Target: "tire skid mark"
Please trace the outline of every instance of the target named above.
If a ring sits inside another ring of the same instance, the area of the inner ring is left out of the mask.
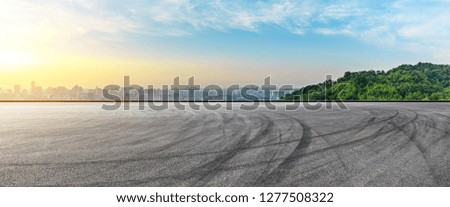
[[[320,149],[310,152],[303,154],[303,156],[309,156],[318,154],[323,153],[327,151],[334,150],[339,148],[346,147],[358,144],[362,144],[375,138],[379,136],[386,135],[394,132],[398,130],[394,127],[391,128],[386,130],[385,130],[382,128],[377,131],[371,135],[367,136],[354,140],[341,143],[338,143],[325,148]],[[408,124],[408,122],[401,125],[402,126]]]
[[[271,170],[270,170],[273,165],[274,165],[276,161],[276,157],[280,151],[280,149],[281,148],[277,147],[275,152],[273,152],[273,154],[269,160],[268,160],[266,165],[264,169],[260,172],[260,177],[259,175],[257,179],[256,177],[256,180],[260,180],[263,176],[267,175]],[[277,136],[278,140],[279,141],[275,143],[280,143],[282,140],[282,135],[280,130],[277,131],[279,132]],[[263,115],[266,119],[270,119],[268,116],[264,115]],[[293,125],[292,123],[289,129],[292,129]],[[275,145],[278,146],[279,144]],[[270,143],[270,140],[269,141]]]
[[[298,144],[292,152],[274,169],[269,174],[262,178],[258,181],[254,185],[264,186],[268,184],[278,182],[284,178],[288,172],[292,170],[295,166],[291,162],[291,161],[304,154],[306,150],[309,146],[311,142],[311,133],[312,131],[310,127],[301,120],[290,116],[292,118],[298,122],[303,128],[302,136]]]
[[[309,153],[305,153],[306,149],[308,148],[310,143],[313,138],[319,137],[326,142],[329,147],[324,148],[328,150],[333,150],[333,152],[336,156],[342,167],[348,174],[350,170],[343,159],[339,152],[334,151],[343,145],[336,147],[331,147],[336,145],[326,138],[328,136],[334,135],[342,133],[349,131],[356,130],[360,131],[372,125],[390,120],[398,116],[399,112],[397,110],[395,114],[385,119],[376,122],[374,116],[361,126],[352,127],[346,129],[333,132],[332,133],[322,134],[314,130],[317,136],[311,136],[312,129],[307,125],[303,121],[291,116],[294,119],[302,125],[302,127],[306,127],[309,132],[309,136],[305,139],[302,137],[298,146],[297,145],[299,151],[294,153],[294,152],[285,159],[282,164],[289,165],[287,164],[295,161],[303,156],[312,155],[315,151]],[[301,143],[302,140],[307,140],[307,145]],[[266,177],[274,176],[270,175]],[[279,175],[276,176],[280,177]],[[278,179],[279,180],[282,178]]]
[[[435,174],[436,169],[431,165],[430,164],[430,160],[428,151],[425,145],[422,144],[417,138],[417,130],[416,123],[415,123],[418,119],[419,118],[419,114],[414,112],[415,116],[408,124],[411,124],[412,128],[411,132],[409,135],[405,130],[406,125],[400,126],[398,126],[394,123],[389,123],[391,124],[397,128],[401,132],[408,137],[408,139],[409,143],[413,143],[413,145],[417,148],[420,153],[420,155],[424,160],[431,174],[432,179],[438,184],[438,180],[436,175]]]
[[[331,153],[342,152],[340,148],[345,147],[372,150],[387,146],[388,154],[397,147],[415,155],[409,158],[399,153],[397,159],[405,159],[413,167],[418,164],[412,158],[419,158],[422,167],[421,156],[428,167],[435,181],[433,185],[448,185],[450,180],[447,175],[448,169],[449,125],[450,117],[430,110],[419,114],[401,107],[393,115],[390,110],[368,109],[370,115],[360,122],[354,119],[353,127],[332,132],[334,128],[330,125],[326,125],[327,133],[319,134],[309,126],[292,117],[284,122],[287,126],[281,128],[276,118],[265,112],[251,113],[225,113],[219,112],[213,116],[184,113],[182,119],[171,120],[172,114],[160,119],[169,124],[148,128],[149,134],[154,129],[170,131],[171,136],[148,135],[140,132],[130,139],[119,142],[126,142],[120,149],[150,141],[166,141],[174,145],[162,151],[158,147],[138,152],[131,152],[120,158],[134,155],[130,158],[82,161],[78,162],[69,162],[73,159],[54,160],[37,158],[36,161],[23,159],[10,160],[6,159],[0,166],[5,167],[22,167],[15,170],[19,173],[35,171],[39,172],[49,168],[53,171],[67,173],[72,180],[64,180],[58,177],[53,180],[42,177],[42,174],[29,184],[36,186],[186,186],[204,186],[209,184],[224,171],[237,170],[247,171],[258,168],[256,183],[249,182],[245,185],[273,186],[277,183],[302,183],[309,186],[315,180],[327,179],[325,170],[329,169],[345,172],[347,166],[338,164],[343,161],[339,156],[332,156],[332,159],[323,159]],[[120,128],[125,123],[121,120],[113,122],[109,119],[95,121],[96,117],[85,121],[85,125],[77,123],[76,127],[101,127],[109,122],[113,123],[112,132],[124,130],[135,130],[135,128]],[[156,163],[162,167],[160,171],[153,169],[142,175],[132,173],[128,176],[120,177],[121,173],[114,170],[122,165],[139,167],[131,169],[140,170],[152,169],[146,163]],[[410,175],[406,174],[392,174],[396,166],[390,165],[375,175],[390,176],[399,183]],[[251,153],[253,149],[264,158],[241,163],[233,162],[235,158],[243,159],[242,153]],[[89,140],[73,136],[74,140],[61,139],[50,147],[73,143],[79,145]],[[248,122],[241,123],[247,116],[263,122],[257,129],[252,130]],[[66,172],[67,167],[84,169],[97,168],[102,170],[96,172],[85,170],[87,174]],[[345,184],[345,176],[331,178],[334,185]],[[325,148],[315,150],[315,139],[323,139]],[[367,167],[361,169],[351,165],[351,174],[361,174]],[[178,170],[164,162],[170,159],[169,163],[174,162],[187,170]],[[371,179],[361,185],[379,185],[379,180]],[[369,164],[374,161],[381,165],[392,163],[382,159],[374,159]],[[190,158],[198,160],[200,164],[191,166],[187,163]],[[297,174],[292,170],[301,168],[298,163],[306,167],[311,166],[305,171],[300,170]],[[114,179],[96,178],[99,173],[114,177]],[[305,126],[309,128],[308,142],[304,137]],[[196,143],[200,151],[189,151]],[[309,156],[316,156],[324,162],[318,162]],[[167,147],[166,142],[161,142],[161,147]],[[289,115],[277,112],[276,116],[282,114],[288,117]],[[424,175],[429,175],[424,164],[425,170]],[[387,139],[389,143],[381,146]],[[227,126],[235,130],[226,130]],[[107,141],[108,136],[101,139]],[[172,130],[171,125],[177,125]],[[221,115],[227,120],[220,119]],[[295,175],[293,180],[290,175]],[[354,153],[350,156],[358,156]]]
[[[363,129],[373,125],[383,123],[387,121],[391,120],[395,118],[399,115],[399,112],[397,110],[396,113],[393,115],[385,119],[379,120],[380,121],[375,121],[369,124],[365,124],[353,127],[348,128],[341,130],[331,132],[327,133],[323,133],[319,135],[315,136],[310,137],[313,138],[327,136],[335,135],[347,132],[351,132],[350,131]]]
[[[193,186],[204,186],[220,172],[219,168],[224,165],[230,160],[235,157],[239,153],[241,153],[246,146],[250,146],[263,140],[266,136],[270,134],[274,127],[274,121],[269,119],[264,119],[265,126],[259,130],[257,134],[247,142],[246,139],[250,134],[249,132],[240,137],[238,142],[230,147],[231,149],[230,151],[222,155],[220,155],[213,160],[201,166],[200,166],[190,173],[194,177],[194,181]]]

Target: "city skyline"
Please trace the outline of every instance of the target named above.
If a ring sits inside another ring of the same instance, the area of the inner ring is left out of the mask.
[[[94,88],[84,88],[78,84],[72,87],[60,86],[56,86],[44,88],[43,86],[36,85],[36,81],[31,81],[29,87],[23,87],[19,84],[15,84],[12,88],[4,88],[0,87],[0,100],[102,100],[103,98],[101,91],[103,89],[98,87]]]
[[[18,84],[15,85],[11,88],[4,88],[0,87],[0,100],[31,100],[111,100],[103,95],[105,89],[110,94],[114,95],[124,101],[125,88],[131,89],[128,94],[131,100],[139,100],[139,91],[133,89],[140,89],[137,87],[142,87],[145,100],[175,100],[174,94],[178,93],[179,100],[200,100],[198,101],[206,100],[202,91],[209,86],[194,86],[193,97],[190,99],[189,92],[190,87],[187,85],[180,85],[179,91],[177,93],[173,85],[163,85],[160,87],[146,86],[146,87],[134,85],[128,86],[130,87],[121,86],[117,89],[94,87],[96,88],[85,88],[77,84],[72,87],[60,86],[48,87],[44,89],[42,86],[36,85],[36,82],[32,81],[29,88],[22,88],[22,85]],[[276,87],[270,90],[270,100],[280,100],[280,96],[286,95],[297,89],[288,85],[291,88]],[[222,93],[222,98],[213,100],[228,100],[231,98],[233,100],[253,100],[242,97],[242,88],[247,86],[239,86],[239,90],[232,91],[231,96],[229,97]],[[251,95],[258,100],[266,99],[265,96],[264,88],[258,86],[257,90],[251,89],[245,92],[250,95]],[[221,91],[227,91],[227,87],[222,87]],[[167,99],[164,98],[166,93]]]

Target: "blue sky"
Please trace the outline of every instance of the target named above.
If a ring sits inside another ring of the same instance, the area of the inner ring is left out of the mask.
[[[51,68],[49,61],[70,63],[81,62],[79,67],[88,67],[102,72],[111,71],[111,80],[100,78],[102,84],[119,79],[120,75],[137,75],[136,82],[170,82],[174,76],[196,76],[200,83],[218,83],[224,85],[234,83],[258,83],[271,74],[275,82],[302,85],[321,81],[327,73],[339,76],[348,70],[379,69],[389,69],[404,63],[413,64],[419,62],[450,63],[450,0],[440,0],[352,1],[304,1],[282,0],[247,1],[223,0],[201,1],[196,0],[132,1],[81,0],[41,1],[1,0],[0,17],[1,30],[0,41],[4,46],[0,53],[4,58],[3,67],[18,67],[9,63],[11,53],[19,60],[26,54],[31,63],[26,67]],[[55,77],[41,80],[54,83],[72,72],[53,72]],[[106,60],[119,60],[115,66],[111,63],[102,65]],[[35,72],[51,73],[50,69],[36,69]],[[55,68],[63,70],[60,63]],[[85,80],[80,74],[79,81]]]

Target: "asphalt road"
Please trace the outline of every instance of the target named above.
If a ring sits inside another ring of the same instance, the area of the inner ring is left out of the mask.
[[[199,111],[170,109],[165,111],[138,110],[126,111],[105,111],[100,109],[102,103],[1,103],[0,108],[0,186],[450,186],[450,103],[347,103],[349,110],[328,110],[308,111],[304,109],[285,111],[283,103],[277,104],[279,110],[273,111],[261,108],[255,111],[227,110],[208,111],[203,109]]]

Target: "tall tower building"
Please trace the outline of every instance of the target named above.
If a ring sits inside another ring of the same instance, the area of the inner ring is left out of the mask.
[[[14,94],[20,94],[21,90],[21,86],[19,85],[14,85]]]

